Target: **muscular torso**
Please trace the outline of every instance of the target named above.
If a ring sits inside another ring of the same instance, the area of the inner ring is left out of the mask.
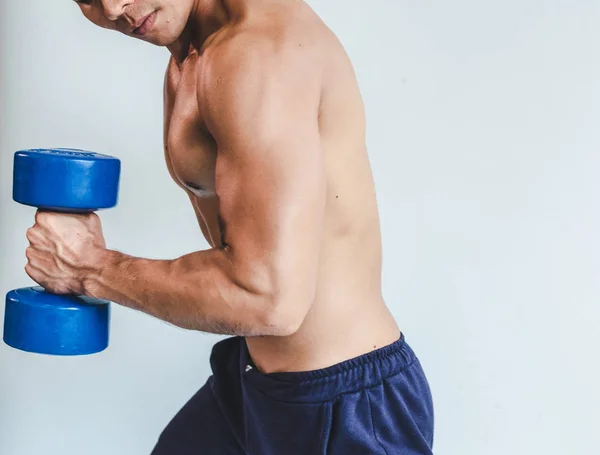
[[[399,336],[399,330],[381,296],[381,245],[379,221],[374,185],[366,148],[364,109],[352,67],[340,43],[307,5],[300,1],[282,2],[270,0],[232,0],[229,6],[252,11],[239,22],[220,30],[218,34],[239,33],[252,28],[257,18],[267,16],[287,33],[274,32],[273,40],[287,39],[295,34],[309,34],[312,39],[304,41],[319,43],[306,51],[326,54],[326,58],[314,58],[315,62],[326,61],[326,68],[315,67],[323,76],[321,107],[319,118],[322,151],[326,168],[327,184],[326,212],[321,247],[317,291],[309,313],[299,331],[288,337],[266,337],[248,338],[247,342],[254,361],[262,371],[296,371],[318,369],[352,358],[396,341]],[[172,59],[167,70],[165,89],[165,154],[168,168],[174,180],[188,193],[204,235],[212,247],[222,247],[222,231],[225,227],[219,217],[219,200],[215,192],[215,166],[218,154],[216,144],[203,120],[196,91],[198,77],[201,73],[203,48],[200,52],[193,50],[180,66]]]

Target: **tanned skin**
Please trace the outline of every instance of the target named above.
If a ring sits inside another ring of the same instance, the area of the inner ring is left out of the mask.
[[[83,14],[95,24],[169,49],[171,54],[164,85],[164,145],[166,164],[174,181],[187,193],[211,250],[197,251],[173,260],[148,260],[107,249],[98,216],[37,212],[35,225],[28,231],[27,274],[50,292],[65,294],[72,293],[111,300],[187,329],[245,337],[254,363],[263,372],[303,371],[324,368],[398,341],[401,332],[383,300],[381,285],[382,249],[375,189],[366,147],[364,106],[351,63],[338,39],[303,0],[91,0],[77,2]]]

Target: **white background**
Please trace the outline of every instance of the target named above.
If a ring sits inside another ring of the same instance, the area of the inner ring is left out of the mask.
[[[355,65],[368,110],[368,141],[377,185],[385,247],[384,294],[410,344],[421,358],[432,385],[436,409],[436,455],[592,454],[600,444],[600,405],[598,351],[600,344],[600,2],[596,0],[506,0],[499,2],[475,0],[311,0],[311,4],[343,41]],[[3,1],[0,10],[1,87],[0,166],[0,293],[31,284],[24,272],[25,231],[32,223],[33,210],[11,201],[12,153],[19,149],[35,147],[77,147],[119,156],[124,164],[119,207],[101,214],[110,247],[142,257],[171,258],[206,247],[185,194],[169,180],[162,153],[162,83],[168,52],[89,25],[70,0]],[[164,425],[209,376],[208,355],[219,337],[183,331],[146,316],[114,306],[111,348],[101,355],[67,359],[30,355],[0,345],[0,455],[141,455],[149,453]]]

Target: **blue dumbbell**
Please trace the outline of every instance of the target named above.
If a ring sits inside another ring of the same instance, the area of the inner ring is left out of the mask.
[[[74,295],[58,295],[45,292],[40,286],[11,291],[7,294],[3,339],[6,344],[20,350],[42,354],[70,356],[93,354],[104,350],[108,346],[110,314],[110,302]],[[45,210],[72,213],[88,213],[98,210],[114,207],[117,203],[120,169],[120,161],[114,157],[73,149],[36,149],[16,152],[14,156],[13,187],[13,198],[16,202]]]

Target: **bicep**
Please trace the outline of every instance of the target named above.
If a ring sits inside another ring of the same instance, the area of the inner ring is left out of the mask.
[[[324,174],[317,132],[306,129],[302,136],[292,133],[277,141],[252,150],[235,150],[219,149],[219,158],[217,162],[216,188],[220,201],[220,215],[226,228],[224,241],[236,259],[262,271],[279,287],[287,287],[295,279],[298,285],[307,284],[301,282],[315,278],[324,204]]]

